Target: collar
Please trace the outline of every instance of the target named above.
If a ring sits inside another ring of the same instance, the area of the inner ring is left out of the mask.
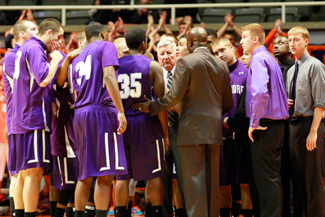
[[[32,37],[28,40],[33,40],[38,42],[42,47],[45,51],[47,50],[46,45],[39,39],[35,37],[31,36]]]
[[[162,66],[164,77],[164,78],[168,78],[168,71],[163,67]],[[176,64],[171,71],[172,75],[173,77],[174,75],[175,70],[176,68]]]
[[[193,53],[199,49],[204,49],[208,50],[208,48],[206,47],[197,47],[193,52]]]
[[[229,71],[233,71],[238,65],[238,61],[239,62],[237,58],[236,57],[236,62],[230,66],[229,67]]]
[[[293,58],[291,58],[291,59],[284,63],[281,67],[285,68],[290,67],[295,64],[295,62]]]
[[[299,60],[297,60],[297,61],[300,67],[309,56],[310,58],[310,54],[307,52],[301,56]]]
[[[258,48],[253,52],[252,57],[258,53],[262,51],[267,51],[265,47],[263,46],[262,46]]]

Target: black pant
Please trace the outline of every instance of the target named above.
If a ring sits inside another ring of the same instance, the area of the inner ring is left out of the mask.
[[[177,176],[180,192],[182,198],[182,202],[184,210],[185,210],[184,195],[183,185],[182,184],[183,182],[181,174],[182,174],[182,169],[180,157],[179,149],[177,146],[177,130],[174,126],[170,126],[168,127],[169,137],[169,145],[170,143],[169,149],[167,152],[165,156],[165,172],[162,178],[164,192],[163,207],[163,216],[165,217],[169,216],[172,217],[173,215],[173,205],[172,201],[173,191],[172,185],[173,175],[173,161],[175,164],[177,174]]]
[[[283,204],[282,217],[291,217],[292,215],[291,211],[292,213],[291,206],[292,208],[291,201],[291,197],[292,193],[291,188],[291,180],[290,180],[292,172],[291,169],[291,165],[289,149],[289,124],[286,120],[285,125],[285,133],[282,152],[281,155],[281,181],[283,192]]]
[[[282,208],[282,191],[280,174],[281,164],[281,153],[283,145],[284,133],[284,121],[280,120],[268,120],[260,119],[260,126],[267,127],[267,130],[255,130],[253,133],[254,143],[251,141],[252,165],[253,163],[254,176],[255,182],[259,197],[259,202],[261,214],[262,217],[276,217],[281,216]]]
[[[293,199],[294,203],[294,217],[307,216],[325,216],[324,199],[325,194],[323,178],[324,179],[323,169],[324,159],[324,123],[320,123],[317,134],[316,147],[313,151],[308,151],[306,148],[306,140],[308,136],[313,119],[313,117],[302,119],[300,123],[292,124],[289,127],[289,149],[292,166]]]

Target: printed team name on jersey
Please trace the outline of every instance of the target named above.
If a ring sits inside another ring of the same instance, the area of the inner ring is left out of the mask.
[[[243,90],[244,86],[242,85],[231,85],[232,89],[232,94],[241,94]]]

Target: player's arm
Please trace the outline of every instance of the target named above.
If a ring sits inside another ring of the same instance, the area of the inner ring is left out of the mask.
[[[151,83],[153,84],[153,88],[155,96],[158,98],[164,96],[165,90],[165,86],[163,76],[163,72],[161,67],[159,63],[155,61],[151,61],[150,66],[150,75]],[[167,151],[169,146],[168,135],[167,116],[167,111],[162,111],[157,114],[161,124],[163,131],[164,137],[164,141],[166,150],[165,154]]]
[[[74,59],[76,57],[80,54],[82,50],[80,49],[76,49],[68,54],[67,56],[63,61],[59,69],[56,81],[56,84],[60,87],[62,87],[63,86],[68,74],[68,69],[72,59]]]
[[[39,84],[41,87],[45,87],[51,82],[54,77],[57,70],[59,64],[63,57],[63,56],[60,52],[55,50],[51,55],[52,59],[50,63],[49,71],[45,79]]]
[[[126,118],[124,112],[124,110],[120,95],[117,79],[116,80],[115,67],[113,66],[107,66],[103,69],[104,77],[104,82],[106,86],[107,90],[111,97],[116,108],[118,112],[119,129],[118,127],[117,132],[119,135],[121,134],[126,130],[127,124]]]

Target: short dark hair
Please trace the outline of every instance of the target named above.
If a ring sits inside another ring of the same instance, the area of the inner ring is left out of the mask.
[[[15,40],[17,41],[19,37],[19,32],[26,32],[27,28],[27,26],[25,24],[28,22],[32,22],[28,20],[22,20],[17,22],[16,22],[14,26],[13,27],[13,35]]]
[[[127,31],[125,39],[126,39],[126,43],[130,50],[131,49],[138,49],[142,42],[145,42],[146,38],[146,34],[145,30],[144,30],[140,28],[136,27],[137,28],[133,28],[128,31]]]
[[[51,29],[53,34],[54,34],[60,31],[61,27],[63,30],[63,27],[60,22],[55,19],[51,18],[43,20],[39,26],[39,33],[37,33],[41,36],[45,34],[49,29]]]
[[[205,28],[206,31],[208,36],[211,36],[209,35],[216,37],[214,38],[218,38],[216,30],[215,30],[211,28]]]
[[[97,37],[99,36],[101,32],[105,30],[105,26],[104,26],[101,24],[97,22],[94,22],[90,23],[90,24],[86,26],[85,31],[86,36],[87,40],[89,40],[93,37]]]

